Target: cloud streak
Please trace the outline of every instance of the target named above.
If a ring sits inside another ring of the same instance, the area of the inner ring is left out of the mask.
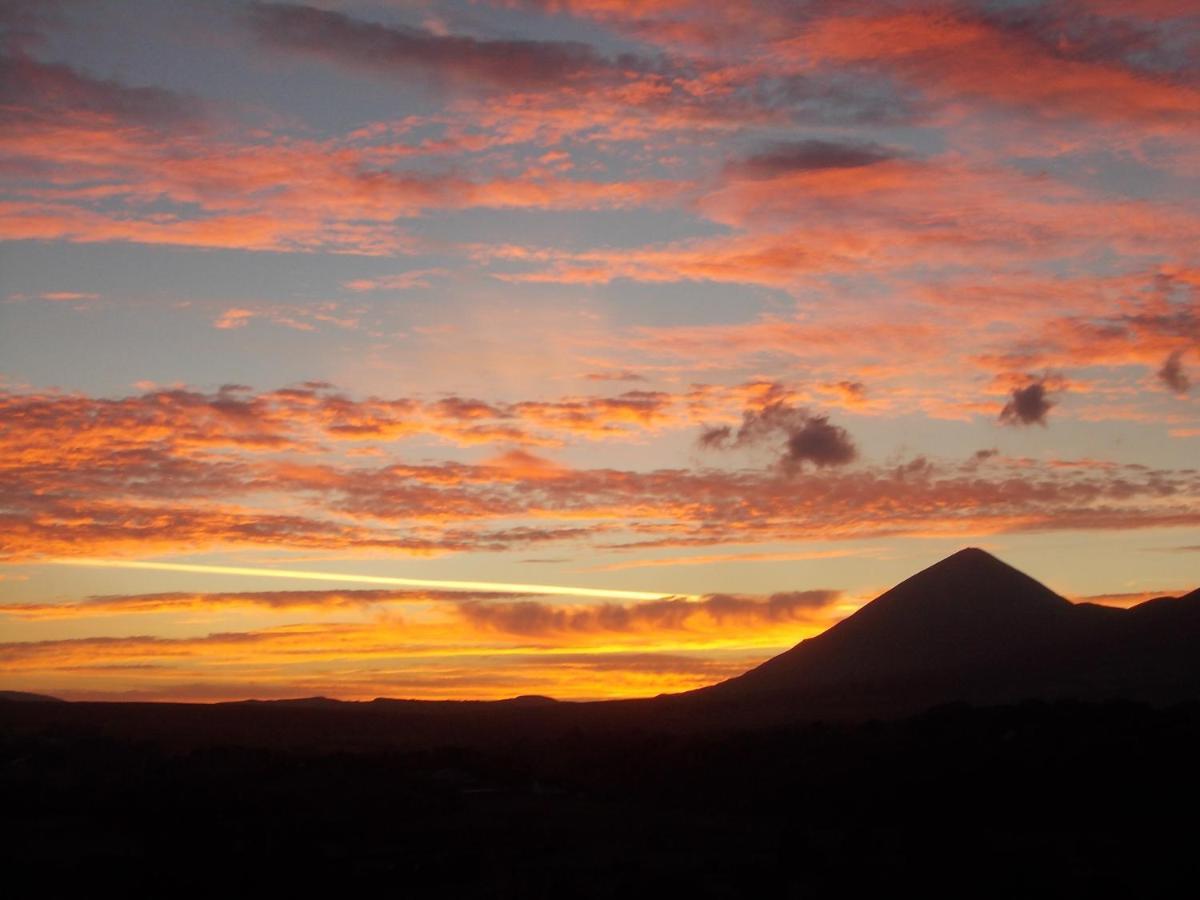
[[[256,567],[81,558],[51,560],[58,565],[177,572],[218,575],[236,575],[306,581],[313,580],[428,588],[450,591],[458,590],[475,593],[486,592],[532,595],[544,595],[636,599],[662,599],[664,594],[637,591],[554,585],[428,579],[372,575],[357,573],[336,573]]]
[[[673,598],[622,606],[609,604],[584,608],[556,607],[534,601],[490,603],[473,602],[460,605],[459,613],[477,627],[514,635],[535,636],[638,631],[670,632],[712,628],[721,629],[735,623],[743,627],[769,623],[808,621],[839,598],[841,592],[828,590],[807,591],[773,594],[766,598],[750,598],[721,594],[707,596],[697,601]]]
[[[266,46],[306,55],[345,66],[399,76],[424,74],[434,79],[436,84],[476,90],[550,88],[570,83],[622,80],[632,74],[650,69],[648,62],[629,54],[610,61],[588,45],[579,42],[528,40],[488,40],[449,34],[436,34],[421,28],[381,25],[357,19],[341,13],[300,4],[255,2],[248,6],[248,22],[255,37]]]

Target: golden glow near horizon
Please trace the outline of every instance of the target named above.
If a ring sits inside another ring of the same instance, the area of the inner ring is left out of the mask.
[[[699,596],[695,595],[535,584],[477,581],[426,579],[252,567],[96,559],[54,559],[51,564],[59,565],[244,576],[411,587],[433,588],[438,590],[486,592],[510,594],[588,597],[605,599],[646,601],[669,599],[697,600]]]

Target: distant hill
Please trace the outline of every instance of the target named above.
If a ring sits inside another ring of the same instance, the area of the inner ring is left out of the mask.
[[[0,702],[45,702],[62,703],[67,702],[56,697],[34,693],[15,691],[8,691],[0,690]]]
[[[692,693],[691,698],[761,712],[881,715],[902,714],[944,702],[999,703],[1031,698],[1126,699],[1165,703],[1200,698],[1200,590],[1179,598],[1158,598],[1126,610],[1069,602],[1040,583],[984,551],[969,547],[910,577],[831,628],[736,678]]]

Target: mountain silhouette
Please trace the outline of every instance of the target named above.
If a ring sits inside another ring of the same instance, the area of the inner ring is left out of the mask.
[[[835,683],[909,677],[922,672],[975,667],[1018,652],[1030,643],[1042,644],[1055,638],[1074,611],[1072,604],[1040,583],[984,551],[969,547],[905,580],[825,632],[772,659],[736,680],[742,685],[772,684],[781,679],[803,679],[808,684]]]
[[[945,702],[1007,702],[1031,698],[1130,699],[1163,702],[1200,698],[1200,590],[1179,598],[1157,598],[1127,610],[1069,601],[983,550],[969,547],[908,578],[833,627],[731,680],[692,693],[696,697],[763,709],[773,704],[792,715],[801,710],[875,714],[903,713]]]

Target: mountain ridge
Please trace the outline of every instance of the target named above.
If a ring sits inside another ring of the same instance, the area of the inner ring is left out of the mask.
[[[1157,598],[1126,610],[1071,602],[1024,573],[979,548],[966,548],[909,577],[821,634],[808,639],[739,676],[690,693],[706,701],[761,710],[773,702],[790,710],[852,708],[872,713],[910,712],[942,702],[1009,702],[1028,698],[1131,699],[1167,702],[1200,697],[1200,589],[1178,598]]]

